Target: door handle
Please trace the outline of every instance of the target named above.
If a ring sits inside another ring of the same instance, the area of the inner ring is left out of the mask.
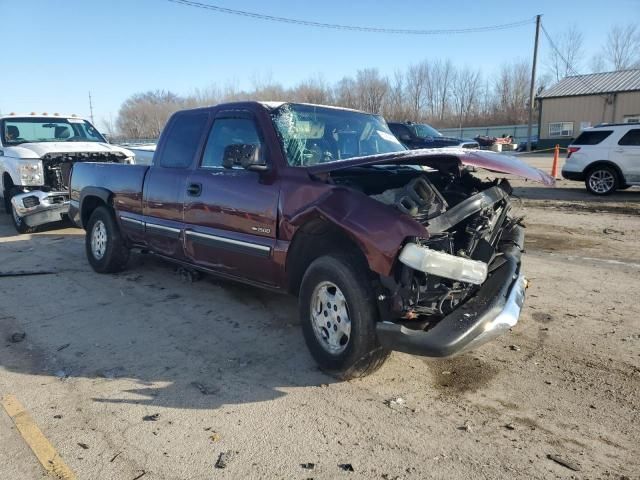
[[[202,185],[199,183],[192,183],[188,185],[187,191],[188,195],[197,197],[198,195],[199,197],[202,191]]]

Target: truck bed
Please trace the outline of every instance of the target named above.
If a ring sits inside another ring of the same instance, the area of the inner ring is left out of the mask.
[[[81,205],[83,200],[82,196],[88,191],[102,191],[108,198],[103,199],[118,210],[142,215],[142,196],[144,179],[150,166],[140,165],[129,165],[110,163],[97,163],[87,162],[74,165],[70,185],[70,198],[71,202],[70,217],[77,225],[82,226],[85,219],[80,218]]]

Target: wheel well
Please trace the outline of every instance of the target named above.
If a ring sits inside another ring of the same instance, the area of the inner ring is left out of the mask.
[[[88,196],[83,199],[82,203],[81,218],[82,225],[86,227],[90,217],[94,210],[100,206],[108,206],[102,199],[96,196]]]
[[[592,171],[597,168],[602,167],[609,167],[613,169],[616,173],[618,178],[619,184],[624,184],[625,180],[624,176],[621,170],[618,165],[612,162],[603,160],[601,161],[597,161],[587,166],[584,171],[586,177]]]
[[[368,263],[364,254],[352,239],[340,228],[328,221],[320,219],[314,219],[301,226],[296,233],[289,248],[286,261],[286,270],[288,281],[288,289],[290,293],[297,295],[303,277],[310,264],[316,259],[322,256],[333,253],[351,253],[368,267]]]
[[[8,190],[6,189],[9,188],[14,185],[14,184],[10,175],[6,172],[5,171],[2,178],[3,194],[4,196],[4,190]]]

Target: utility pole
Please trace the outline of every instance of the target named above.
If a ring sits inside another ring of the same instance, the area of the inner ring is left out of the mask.
[[[90,114],[91,122],[94,126],[95,125],[93,113],[93,110],[91,93],[89,90],[89,102]]]
[[[531,152],[532,140],[532,125],[533,119],[534,97],[534,93],[538,48],[541,19],[541,15],[536,15],[536,26],[534,48],[532,68],[529,100],[528,123],[528,133],[527,152]]]

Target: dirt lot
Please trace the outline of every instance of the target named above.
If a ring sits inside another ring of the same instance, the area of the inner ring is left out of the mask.
[[[134,254],[127,272],[102,277],[92,272],[85,259],[82,232],[69,227],[31,235],[17,236],[5,215],[0,218],[0,394],[16,397],[70,468],[82,479],[345,478],[640,478],[640,189],[631,189],[602,200],[587,195],[582,184],[561,182],[556,190],[518,181],[519,208],[527,223],[526,273],[531,282],[522,319],[511,333],[469,355],[439,361],[395,353],[379,372],[360,381],[338,382],[318,371],[303,344],[294,299],[208,278],[192,284],[184,282],[173,267],[149,256]],[[0,479],[46,478],[44,472],[7,415],[0,408]],[[549,168],[549,157],[531,157],[531,163]],[[50,272],[42,275],[5,276],[16,271]],[[27,335],[15,344],[10,338],[17,331]],[[227,467],[214,466],[222,453]]]

